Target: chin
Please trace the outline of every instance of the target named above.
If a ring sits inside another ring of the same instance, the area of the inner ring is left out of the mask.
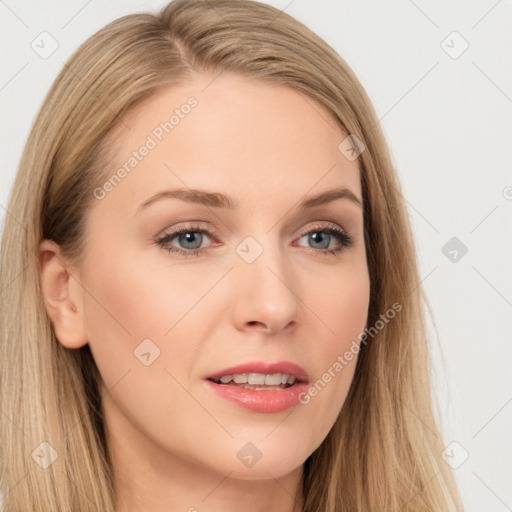
[[[279,479],[297,470],[302,466],[303,462],[297,462],[293,464],[278,463],[277,457],[271,459],[263,463],[263,458],[251,468],[241,467],[236,466],[236,469],[231,469],[230,478],[245,481],[254,481],[274,479]]]
[[[306,451],[302,452],[298,447],[305,448],[301,436],[289,436],[284,440],[280,435],[271,440],[272,434],[266,440],[261,436],[260,441],[245,441],[252,437],[246,437],[242,440],[238,438],[234,443],[234,449],[227,447],[219,456],[219,464],[215,464],[216,470],[225,474],[230,474],[230,478],[242,480],[267,480],[271,478],[280,478],[293,472],[302,466],[310,453]],[[267,430],[264,436],[268,436]]]

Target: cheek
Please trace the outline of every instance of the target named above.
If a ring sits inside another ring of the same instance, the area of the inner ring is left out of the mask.
[[[91,259],[83,277],[83,286],[90,292],[84,296],[84,308],[90,347],[105,386],[103,394],[110,421],[120,436],[130,440],[133,425],[148,438],[160,441],[175,452],[186,454],[194,451],[193,440],[200,436],[202,424],[213,430],[218,427],[195,402],[188,391],[187,377],[193,369],[194,362],[197,357],[197,340],[201,339],[201,326],[197,319],[198,312],[205,313],[211,302],[205,301],[204,307],[195,307],[218,277],[185,270],[177,266],[171,269],[162,258],[156,265],[127,254],[112,261],[105,252]],[[182,416],[174,414],[178,411],[187,411],[187,421],[182,421]]]
[[[161,339],[192,309],[210,285],[196,272],[188,272],[177,266],[173,268],[165,264],[165,255],[158,266],[151,264],[139,255],[125,253],[113,261],[105,254],[92,260],[85,278],[85,287],[90,292],[86,298],[88,329],[100,329],[103,334],[107,328],[112,334],[119,333],[111,340],[128,338],[134,343],[145,338]]]
[[[309,432],[314,435],[310,440],[311,446],[318,446],[332,427],[341,410],[352,381],[357,360],[361,335],[366,325],[370,291],[369,276],[365,265],[354,265],[341,270],[334,278],[317,280],[317,284],[323,283],[322,292],[318,289],[315,294],[310,293],[308,305],[318,318],[316,331],[323,334],[318,336],[312,354],[316,363],[314,375],[311,375],[309,388],[300,400],[304,415],[312,423]]]
[[[347,260],[346,264],[341,264],[337,270],[327,269],[320,273],[316,272],[315,276],[307,279],[302,287],[302,293],[312,314],[311,327],[316,324],[317,330],[322,339],[321,348],[325,364],[325,357],[331,357],[345,349],[346,345],[364,329],[366,322],[368,311],[370,292],[370,287],[368,270],[363,256]]]
[[[157,253],[153,258],[127,251],[113,257],[105,250],[95,252],[83,274],[83,286],[89,293],[84,294],[85,320],[91,351],[108,390],[129,372],[129,379],[134,388],[127,395],[151,391],[152,396],[159,396],[158,390],[180,394],[184,391],[170,376],[166,368],[182,383],[191,374],[200,346],[206,335],[205,330],[210,327],[218,320],[222,307],[209,292],[226,269],[202,270],[197,267],[182,265],[172,265],[165,252]]]

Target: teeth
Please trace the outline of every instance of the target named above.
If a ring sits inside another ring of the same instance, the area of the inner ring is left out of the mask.
[[[254,373],[250,373],[247,378],[247,380],[248,384],[253,385],[264,385],[266,379],[265,375],[261,374]]]
[[[282,382],[282,378],[281,374],[275,374],[271,375],[266,375],[264,380],[265,385],[280,385]]]
[[[292,385],[296,382],[296,377],[290,375],[277,373],[275,374],[268,374],[251,373],[247,374],[241,374],[227,375],[220,377],[219,381],[223,384],[227,384],[233,381],[237,384],[261,385],[272,386],[284,385],[288,384]]]

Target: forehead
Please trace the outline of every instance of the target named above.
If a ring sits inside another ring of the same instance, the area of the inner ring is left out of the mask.
[[[284,195],[299,198],[310,191],[317,192],[332,186],[346,186],[361,198],[358,162],[347,159],[338,147],[346,136],[327,109],[308,96],[287,86],[224,72],[217,76],[197,75],[185,84],[162,89],[125,116],[114,139],[116,154],[110,166],[111,174],[124,167],[122,182],[115,186],[115,195],[143,199],[165,186],[194,187],[229,190],[234,189],[256,199],[278,198]]]

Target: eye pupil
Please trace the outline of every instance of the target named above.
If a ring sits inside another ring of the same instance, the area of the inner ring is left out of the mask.
[[[311,241],[314,243],[322,243],[322,237],[325,236],[324,243],[326,240],[327,242],[325,246],[325,242],[324,246],[320,248],[327,248],[329,247],[330,239],[330,234],[318,231],[317,231],[316,232],[312,232],[309,236]]]
[[[193,243],[196,236],[198,237],[199,243],[197,246],[189,247],[191,246],[186,246],[187,249],[195,249],[200,248],[201,244],[201,238],[199,238],[203,235],[201,233],[193,232],[186,232],[186,233],[178,235],[178,236],[180,243]]]

